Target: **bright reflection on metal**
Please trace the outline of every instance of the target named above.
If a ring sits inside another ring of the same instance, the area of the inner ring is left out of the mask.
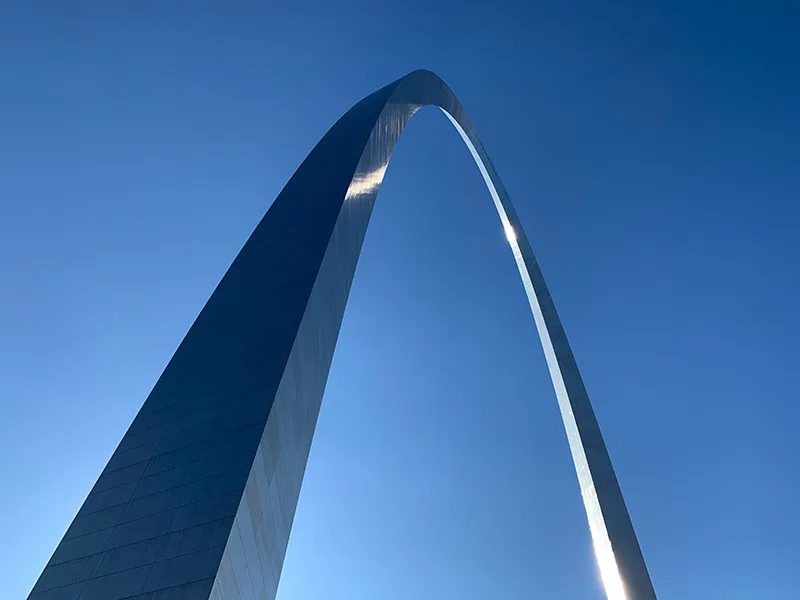
[[[378,190],[383,180],[388,164],[388,162],[371,171],[363,174],[357,174],[351,182],[346,195],[347,199],[363,195],[377,193]]]
[[[516,242],[516,234],[514,230],[510,225],[506,225],[504,228],[506,236],[510,244],[511,243],[512,244]]]
[[[602,524],[602,520],[590,520],[590,529],[592,536],[595,552],[602,580],[606,594],[609,600],[626,600],[624,588],[605,527]]]

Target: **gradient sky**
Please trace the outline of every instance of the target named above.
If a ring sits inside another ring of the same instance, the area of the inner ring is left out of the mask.
[[[362,96],[415,68],[432,68],[448,82],[471,115],[517,207],[555,298],[607,441],[659,598],[687,600],[797,599],[799,406],[797,390],[800,274],[800,18],[790,2],[635,1],[449,2],[80,2],[10,0],[0,6],[0,553],[3,598],[24,598],[164,366],[249,233],[308,151],[341,114]],[[498,219],[472,159],[442,113],[428,108],[413,119],[397,149],[380,194],[352,292],[315,437],[278,596],[280,600],[602,599],[575,475],[532,318]]]

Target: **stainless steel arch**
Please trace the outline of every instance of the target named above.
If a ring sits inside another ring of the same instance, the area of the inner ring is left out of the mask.
[[[613,600],[655,600],[655,594],[609,457],[568,341],[529,243],[505,189],[469,118],[447,85],[432,72],[415,71],[363,99],[336,122],[305,159],[259,223],[178,348],[113,455],[29,596],[30,600],[83,600],[179,598],[227,600],[274,599],[317,417],[348,296],[370,215],[393,149],[407,122],[424,105],[440,106],[458,130],[480,168],[504,226],[534,316],[561,411],[607,596]]]

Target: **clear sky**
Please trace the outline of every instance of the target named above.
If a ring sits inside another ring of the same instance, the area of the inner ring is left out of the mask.
[[[796,599],[798,555],[798,393],[800,258],[800,19],[792,3],[711,1],[371,2],[9,1],[0,6],[0,550],[3,599],[24,598],[162,369],[255,224],[309,150],[339,116],[362,96],[415,68],[432,68],[452,86],[479,129],[537,252],[596,408],[659,598],[687,600]],[[416,116],[399,143],[374,212],[331,372],[279,590],[279,600],[601,599],[602,595],[576,479],[536,333],[502,228],[468,152],[443,115],[429,108]]]

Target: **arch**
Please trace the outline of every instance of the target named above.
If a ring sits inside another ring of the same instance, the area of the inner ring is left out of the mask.
[[[29,600],[48,600],[54,590],[69,591],[69,598],[152,598],[152,592],[182,588],[173,597],[224,600],[275,596],[315,425],[353,277],[370,215],[393,150],[407,122],[423,105],[439,106],[459,132],[482,173],[501,220],[529,300],[560,407],[607,596],[613,600],[655,600],[655,594],[600,430],[563,328],[527,238],[506,191],[471,121],[448,86],[430,70],[413,72],[364,98],[335,123],[301,164],[266,213],[214,291],[144,403],[29,596]],[[143,535],[161,550],[150,556],[137,549]],[[128,561],[124,578],[113,579],[123,557]]]

